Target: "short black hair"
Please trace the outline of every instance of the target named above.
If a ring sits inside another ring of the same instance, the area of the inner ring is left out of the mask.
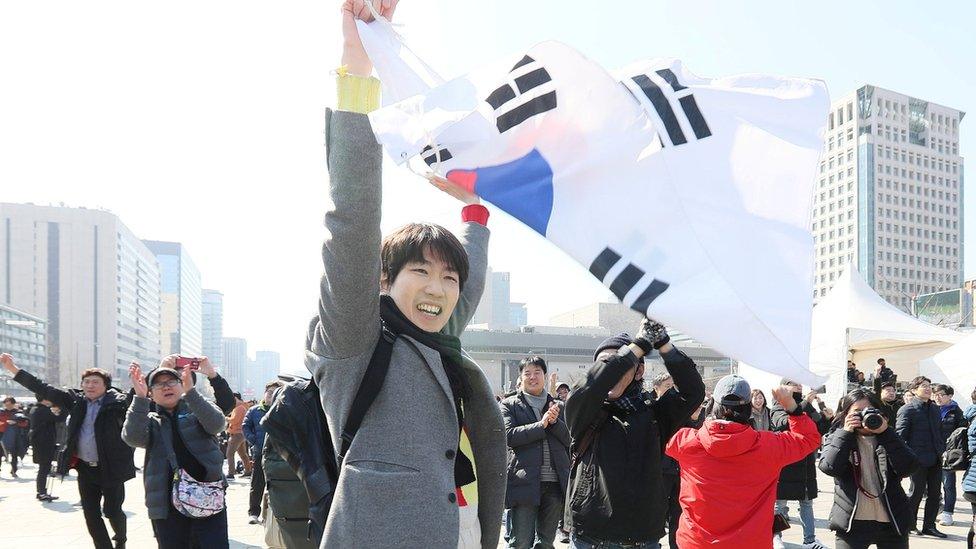
[[[885,358],[882,357],[877,359],[877,363],[879,363],[879,364],[884,361],[885,361]]]
[[[751,415],[752,414],[751,403],[747,402],[737,405],[726,405],[716,401],[713,414],[715,418],[722,419],[738,423],[749,425],[753,425]]]
[[[931,383],[931,379],[924,376],[917,376],[910,381],[908,385],[908,390],[913,391],[917,388],[924,383]]]
[[[881,383],[880,387],[883,389],[887,387],[889,387],[896,388],[897,386],[895,381],[888,380],[890,381],[885,381]]]
[[[946,384],[933,384],[932,387],[933,393],[938,392],[945,392],[949,396],[954,396],[954,389],[950,386]]]
[[[3,403],[7,403],[9,402],[15,404],[16,404],[16,400],[14,397],[10,396],[7,397],[3,399]]]
[[[458,274],[459,289],[463,290],[469,271],[469,259],[462,245],[455,235],[442,226],[428,223],[411,223],[399,228],[385,237],[382,242],[381,251],[381,279],[391,286],[406,263],[422,263],[426,261],[424,254],[426,250],[432,255],[447,264],[449,268]]]
[[[547,365],[545,361],[542,357],[538,356],[531,356],[522,359],[519,364],[519,373],[521,374],[525,367],[532,365],[538,366],[542,369],[544,373],[548,373]]]
[[[860,388],[852,391],[843,396],[838,403],[837,411],[831,423],[833,429],[842,428],[852,405],[862,399],[867,399],[872,407],[877,409],[881,409],[883,405],[878,396],[872,391],[864,388]]]

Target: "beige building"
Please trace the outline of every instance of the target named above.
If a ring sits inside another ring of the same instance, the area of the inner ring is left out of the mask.
[[[964,112],[867,84],[834,102],[828,119],[824,150],[816,183],[812,230],[815,240],[815,300],[824,296],[848,263],[855,265],[871,287],[889,302],[908,311],[914,296],[962,286],[963,269],[963,159],[959,153],[959,132]]]
[[[81,371],[90,367],[99,367],[112,372],[116,386],[126,386],[127,367],[134,359],[148,366],[158,361],[160,354],[159,306],[160,282],[159,266],[153,254],[113,213],[103,210],[0,203],[0,303],[46,319],[46,350],[52,384],[78,386]]]
[[[634,334],[642,319],[640,314],[619,303],[595,303],[550,317],[551,326],[576,327],[598,327],[603,328],[614,334],[623,332]]]

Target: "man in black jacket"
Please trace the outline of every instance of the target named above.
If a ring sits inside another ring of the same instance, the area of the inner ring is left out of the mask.
[[[125,494],[124,483],[135,476],[133,449],[121,440],[121,429],[132,395],[126,395],[111,387],[111,377],[106,371],[93,367],[82,372],[82,390],[63,390],[48,385],[27,372],[18,368],[9,354],[1,354],[0,364],[14,376],[14,380],[46,400],[69,412],[67,449],[58,461],[58,473],[64,476],[69,468],[76,468],[78,475],[78,487],[86,523],[96,549],[112,549],[114,538],[116,548],[126,546],[126,517],[122,509]],[[115,535],[110,540],[102,515],[108,518]]]
[[[546,362],[540,356],[523,358],[519,366],[522,389],[517,394],[502,401],[501,406],[509,448],[506,505],[512,519],[512,534],[509,547],[520,549],[552,549],[568,483],[570,463],[569,450],[571,442],[569,429],[561,411],[561,404],[545,391]]]
[[[954,391],[953,387],[945,384],[932,384],[933,400],[939,406],[941,422],[941,433],[944,447],[950,435],[959,428],[966,428],[969,424],[964,415],[963,411],[953,399]],[[951,526],[953,522],[953,516],[956,497],[956,486],[957,478],[956,471],[943,469],[942,473],[943,489],[943,508],[939,523],[944,526]]]
[[[573,451],[578,454],[576,467],[571,473],[570,489],[566,507],[565,524],[571,526],[574,538],[584,543],[653,544],[663,535],[667,511],[662,486],[662,457],[664,445],[704,399],[704,384],[694,362],[671,344],[664,327],[645,318],[635,339],[623,333],[605,340],[595,352],[595,363],[570,394],[566,407],[567,420],[573,437]],[[643,388],[644,356],[654,349],[659,351],[677,388],[654,401]]]
[[[944,538],[948,536],[936,529],[936,522],[941,496],[941,457],[945,449],[945,443],[941,431],[941,420],[938,405],[931,401],[932,394],[931,379],[920,375],[909,382],[908,389],[916,397],[898,411],[895,431],[917,456],[920,466],[912,475],[909,496],[913,518],[912,531],[917,529],[917,515],[922,497],[926,499],[921,534]]]
[[[816,454],[816,449],[804,458],[782,468],[777,489],[776,513],[788,516],[788,501],[798,501],[799,515],[803,531],[803,548],[808,549],[826,549],[825,545],[815,537],[815,521],[813,513],[813,500],[818,496]],[[816,392],[812,390],[804,396],[801,384],[785,378],[780,381],[782,386],[790,387],[797,405],[816,425],[821,436],[829,430],[829,422],[821,413],[817,405],[819,398]],[[771,408],[770,430],[776,432],[789,432],[788,413],[778,401]],[[774,539],[774,547],[783,547],[781,536],[777,535]]]
[[[874,374],[875,384],[888,382],[897,383],[897,376],[891,369],[886,366],[886,362],[884,358],[877,359],[877,363]]]
[[[36,485],[37,499],[41,501],[52,501],[58,498],[47,493],[47,481],[56,452],[56,431],[57,423],[65,421],[65,417],[59,411],[56,415],[51,408],[52,402],[38,395],[37,399],[38,403],[30,412],[30,442],[32,449],[33,460],[38,466]]]
[[[881,411],[884,413],[889,425],[895,426],[896,422],[898,410],[904,405],[904,401],[898,397],[896,389],[896,382],[893,378],[883,382],[877,375],[873,381],[874,391],[880,400],[882,405]]]

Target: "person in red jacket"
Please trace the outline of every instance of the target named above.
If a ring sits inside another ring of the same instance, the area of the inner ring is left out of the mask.
[[[789,432],[756,431],[751,424],[751,389],[745,378],[730,374],[719,381],[713,394],[716,401],[715,413],[700,429],[684,428],[675,434],[666,447],[666,453],[679,462],[681,479],[680,503],[682,511],[677,534],[677,543],[683,549],[708,548],[771,548],[773,515],[770,511],[774,505],[778,480],[782,468],[815,450],[820,445],[820,436],[816,426],[797,406],[789,387],[781,387],[773,390],[773,396],[788,412]]]

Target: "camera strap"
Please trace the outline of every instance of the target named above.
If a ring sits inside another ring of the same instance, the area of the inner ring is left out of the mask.
[[[862,481],[861,457],[858,449],[853,449],[851,456],[851,460],[854,472],[854,481],[858,490],[866,496],[872,499],[876,499],[880,497],[881,494],[873,494],[864,488]]]

